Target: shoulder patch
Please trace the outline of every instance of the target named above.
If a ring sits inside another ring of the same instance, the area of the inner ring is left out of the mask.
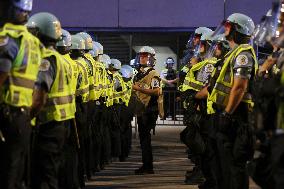
[[[160,86],[160,83],[158,79],[152,79],[152,87],[155,88]]]
[[[243,65],[247,65],[248,63],[248,57],[246,55],[242,54],[243,55],[238,55],[236,59],[236,64],[242,66]]]
[[[45,71],[49,70],[50,66],[50,62],[48,60],[44,59],[43,58],[39,67],[39,71]]]
[[[4,46],[8,43],[9,39],[9,37],[7,36],[0,36],[0,46]]]
[[[205,72],[208,73],[212,73],[214,71],[214,67],[213,64],[207,64],[205,67]]]

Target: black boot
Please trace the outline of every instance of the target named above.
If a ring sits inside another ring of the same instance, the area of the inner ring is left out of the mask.
[[[202,172],[200,168],[196,166],[192,171],[193,172],[187,172],[186,176],[185,183],[189,185],[195,185],[203,183],[205,180],[203,176]]]
[[[150,174],[154,174],[154,173],[153,169],[149,169],[145,168],[143,166],[141,167],[140,168],[135,170],[135,174],[138,175]]]

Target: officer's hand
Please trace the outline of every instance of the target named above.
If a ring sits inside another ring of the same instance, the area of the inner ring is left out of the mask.
[[[232,122],[232,116],[228,113],[224,111],[222,112],[218,115],[218,130],[223,133],[228,133]]]
[[[197,94],[195,96],[196,99],[206,99],[208,95],[208,92],[207,87],[204,87],[204,88],[197,92]]]
[[[139,91],[140,89],[140,87],[138,85],[134,84],[132,86],[133,91],[134,90],[135,90]]]

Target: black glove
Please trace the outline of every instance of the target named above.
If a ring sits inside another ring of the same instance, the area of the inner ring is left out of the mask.
[[[218,130],[223,133],[228,133],[232,122],[232,116],[228,113],[224,111],[222,112],[218,115]]]

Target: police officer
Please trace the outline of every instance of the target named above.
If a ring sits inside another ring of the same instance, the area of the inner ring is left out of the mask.
[[[214,130],[213,126],[210,120],[210,115],[207,115],[207,89],[210,84],[210,82],[212,75],[222,62],[222,59],[229,49],[227,42],[224,38],[223,35],[219,36],[213,37],[209,33],[209,36],[203,35],[201,38],[201,43],[207,43],[204,47],[200,44],[200,52],[205,54],[206,59],[203,61],[193,65],[186,78],[184,83],[185,87],[189,90],[196,91],[192,93],[194,100],[198,106],[199,111],[197,111],[200,116],[196,116],[200,119],[193,119],[193,127],[195,121],[198,126],[198,130],[202,138],[203,142],[200,142],[202,145],[204,141],[204,148],[200,156],[200,165],[199,165],[205,178],[205,183],[199,184],[199,188],[217,188],[217,181],[214,172],[213,162],[215,157],[215,153],[214,138],[215,140]],[[192,174],[191,178],[187,180],[187,183],[193,183],[199,179],[194,180],[194,174]]]
[[[283,48],[283,23],[284,15],[281,9],[284,3],[280,2],[274,2],[271,10],[270,8],[270,15],[267,15],[263,22],[259,24],[254,36],[254,41],[257,45],[264,46],[270,43],[273,47],[273,51],[260,68],[258,74],[256,85],[254,88],[256,100],[255,107],[258,116],[256,116],[256,126],[257,130],[258,146],[257,150],[262,154],[250,163],[254,169],[249,169],[251,176],[256,183],[263,189],[273,188],[282,188],[284,184],[283,181],[283,172],[284,168],[282,164],[284,151],[282,147],[284,143],[283,126],[283,77],[283,57],[284,53]],[[269,32],[269,30],[274,30],[274,32]],[[277,34],[281,34],[278,38]]]
[[[64,160],[60,169],[59,184],[61,188],[79,188],[78,172],[79,174],[78,167],[78,151],[81,145],[79,139],[77,126],[74,118],[71,123],[72,126],[70,130],[70,136],[68,137],[63,150],[64,156]],[[72,94],[75,96],[79,72],[77,63],[71,59],[70,54],[72,44],[71,41],[71,34],[67,31],[62,29],[62,39],[56,44],[56,48],[59,53],[63,55],[63,58],[70,67],[71,71],[71,79],[70,81],[72,89]],[[82,174],[80,178],[82,179]]]
[[[214,64],[216,63],[216,59],[207,59],[197,63],[192,62],[192,66],[185,78],[183,85],[183,89],[182,98],[184,102],[186,112],[184,116],[184,122],[187,126],[190,131],[189,132],[195,133],[202,136],[203,141],[197,141],[197,139],[192,139],[201,146],[188,146],[191,153],[191,159],[195,164],[195,166],[191,172],[187,172],[185,182],[188,184],[199,184],[204,181],[203,174],[206,178],[206,182],[212,182],[212,174],[208,170],[208,165],[204,166],[207,162],[204,159],[206,153],[202,144],[206,142],[207,144],[208,133],[206,123],[207,119],[208,119],[206,115],[207,113],[206,99],[197,99],[196,96],[198,92],[202,90],[202,88],[206,86],[210,76],[214,69]],[[202,34],[198,51],[200,54],[196,56],[205,57],[205,54],[209,52],[209,49],[212,42],[211,36],[213,32],[208,32],[206,33]]]
[[[125,161],[126,157],[128,157],[129,152],[131,144],[132,131],[131,122],[134,116],[133,112],[129,107],[129,103],[131,96],[132,92],[133,78],[133,68],[128,65],[123,65],[119,71],[123,79],[125,87],[125,91],[122,105],[121,106],[121,123],[122,127],[121,132],[121,150],[120,161]]]
[[[182,69],[186,68],[186,73],[184,72],[186,75],[183,79],[183,84],[179,86],[180,96],[183,104],[184,112],[184,117],[183,119],[184,125],[188,126],[187,129],[194,130],[192,131],[197,132],[195,127],[190,126],[199,122],[195,121],[196,117],[198,111],[196,106],[198,105],[194,97],[196,92],[194,91],[198,91],[202,88],[203,84],[194,80],[194,82],[189,81],[193,79],[191,77],[193,71],[197,72],[196,68],[192,70],[193,65],[194,67],[198,62],[202,60],[200,56],[204,56],[207,51],[208,47],[208,40],[211,34],[212,34],[212,30],[208,29],[204,29],[200,39],[199,38],[199,43],[203,42],[203,45],[196,45],[199,47],[194,50],[196,51],[189,63],[187,68],[186,66]],[[196,166],[191,170],[187,171],[185,177],[186,177],[185,182],[188,184],[195,184],[202,183],[204,180],[201,170],[201,165],[200,152],[195,153],[193,148],[188,148],[188,158],[195,163]],[[199,81],[206,81],[205,76],[203,80],[203,74],[199,74]],[[202,86],[197,87],[196,83]],[[201,65],[202,68],[204,64],[198,64]],[[200,41],[202,37],[204,40]],[[200,69],[200,66],[196,67]],[[194,86],[191,86],[191,82],[192,84]],[[190,72],[191,69],[191,73]]]
[[[99,171],[98,164],[98,157],[100,154],[101,142],[99,129],[100,125],[98,123],[97,119],[100,119],[100,110],[98,115],[96,115],[97,109],[95,105],[95,99],[96,94],[95,83],[94,84],[95,78],[95,62],[91,55],[89,51],[93,49],[93,44],[91,36],[87,33],[85,32],[82,32],[75,34],[83,38],[85,42],[85,48],[83,56],[83,58],[85,61],[87,66],[89,81],[89,92],[88,113],[87,119],[88,121],[88,135],[87,139],[88,139],[86,152],[86,156],[88,159],[86,163],[88,168],[87,173],[88,178],[90,179],[94,171]],[[97,153],[92,153],[95,151]]]
[[[28,16],[32,9],[32,0],[13,0],[0,3],[6,3],[3,9],[3,28],[1,28],[0,37],[0,57],[1,61],[0,68],[0,86],[1,90],[0,105],[0,119],[1,123],[0,130],[1,139],[0,146],[1,155],[0,160],[0,182],[1,188],[9,189],[16,188],[21,188],[23,182],[25,170],[25,163],[27,158],[30,141],[31,132],[30,117],[30,111],[32,103],[32,94],[41,59],[40,41],[27,31],[27,27],[23,25],[27,22]]]
[[[172,57],[168,57],[165,62],[166,69],[162,69],[160,77],[161,77],[164,95],[164,106],[165,118],[169,115],[171,115],[172,119],[172,120],[176,120],[175,113],[175,105],[176,93],[175,95],[176,89],[176,83],[173,83],[171,82],[177,78],[177,74],[175,69],[174,68],[175,62],[173,58]]]
[[[183,82],[186,75],[190,68],[190,64],[189,63],[190,61],[194,61],[198,62],[198,60],[191,59],[193,58],[191,57],[195,57],[196,53],[198,53],[198,44],[199,46],[201,36],[205,33],[209,32],[213,31],[212,30],[206,27],[198,27],[195,31],[193,36],[190,37],[186,46],[187,48],[187,52],[182,61],[182,64],[183,66],[179,73],[177,82],[179,83],[179,86],[181,86]]]
[[[225,36],[229,43],[230,48],[230,52],[226,54],[220,73],[213,88],[213,89],[208,98],[208,103],[212,104],[213,110],[217,113],[216,116],[215,126],[217,129],[217,146],[219,158],[217,164],[220,165],[220,169],[216,169],[221,175],[221,177],[218,188],[248,188],[248,177],[246,167],[246,163],[251,157],[253,153],[252,145],[253,143],[253,137],[251,136],[251,132],[248,126],[248,116],[253,104],[250,90],[257,67],[256,57],[253,48],[248,44],[255,27],[251,18],[243,14],[238,13],[234,13],[227,18],[222,27],[225,32]]]
[[[139,71],[136,76],[135,81],[133,88],[138,99],[138,103],[142,104],[142,108],[137,115],[138,128],[141,148],[142,152],[142,159],[143,165],[139,169],[135,170],[135,174],[153,174],[153,158],[151,142],[151,135],[150,131],[155,128],[157,118],[159,114],[163,118],[163,110],[158,107],[162,107],[160,103],[163,103],[161,95],[161,87],[160,83],[161,81],[159,75],[155,69],[153,68],[156,62],[155,54],[155,50],[151,47],[147,46],[143,46],[138,53],[137,58],[141,67]]]
[[[35,143],[34,173],[33,178],[33,188],[58,188],[58,178],[59,166],[62,161],[62,151],[70,131],[70,120],[75,117],[75,99],[71,84],[72,74],[71,76],[72,71],[69,64],[66,63],[61,55],[54,49],[57,41],[61,38],[62,33],[60,23],[56,17],[49,13],[37,13],[30,18],[27,25],[32,28],[37,28],[41,42],[44,44],[45,48],[43,52],[43,58],[35,85],[33,97],[33,103],[31,113],[32,117],[37,117],[37,122],[38,132],[37,139]]]
[[[119,72],[121,68],[121,62],[117,59],[111,59],[111,64],[109,65],[109,69],[113,76],[113,85],[114,89],[113,98],[114,105],[113,106],[113,112],[114,120],[111,133],[112,139],[112,156],[115,160],[120,157],[121,153],[121,130],[123,130],[124,129],[122,124],[121,123],[121,111],[124,100],[124,96],[126,89],[123,79]]]
[[[85,46],[85,42],[83,38],[77,35],[71,35],[71,45],[70,49],[71,49],[70,57],[76,62],[78,69],[78,79],[76,89],[76,123],[78,130],[80,144],[79,157],[79,171],[80,185],[84,187],[84,181],[87,180],[87,172],[88,168],[86,164],[87,160],[88,160],[86,151],[87,151],[88,144],[87,135],[88,137],[87,116],[88,111],[89,91],[89,85],[88,72],[85,60],[84,61],[83,57]]]
[[[113,87],[112,74],[109,74],[107,69],[111,63],[111,60],[109,56],[105,54],[102,54],[100,60],[102,62],[98,62],[102,67],[99,66],[99,69],[104,72],[104,70],[106,74],[104,77],[102,83],[104,84],[103,86],[103,90],[101,96],[103,100],[102,108],[103,107],[101,122],[102,126],[102,145],[103,143],[102,149],[100,169],[104,169],[104,166],[108,164],[111,160],[111,126],[112,124],[109,118],[110,117],[112,116],[113,95]],[[97,60],[97,55],[96,58]]]

